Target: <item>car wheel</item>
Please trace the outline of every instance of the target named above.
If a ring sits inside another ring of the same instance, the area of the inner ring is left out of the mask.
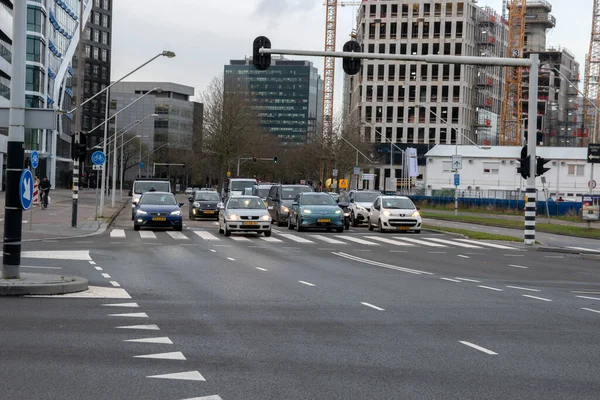
[[[231,235],[231,231],[228,230],[226,224],[224,227],[224,234],[226,237],[230,237]]]
[[[338,233],[342,233],[344,230],[344,228],[342,227],[338,228],[336,228],[336,232]]]
[[[138,231],[140,230],[140,226],[136,224],[134,224],[134,231]]]
[[[350,226],[350,223],[348,219],[345,219],[344,226],[345,229],[348,230],[349,230]]]
[[[370,217],[367,221],[368,225],[368,229],[369,231],[373,231],[374,229],[373,225],[371,224]]]
[[[288,228],[289,230],[293,230],[294,228],[291,222],[291,217],[289,217],[288,220]]]
[[[270,229],[269,231],[265,231],[264,234],[265,237],[271,237],[272,233]]]
[[[174,229],[176,231],[180,231],[180,233],[183,229],[183,225],[178,225],[180,226],[175,226]]]
[[[297,232],[301,232],[304,231],[304,228],[302,228],[300,222],[298,221],[296,221],[296,223],[295,227]]]
[[[284,226],[284,223],[281,221],[280,216],[279,214],[277,217],[277,226]],[[289,217],[288,218],[289,220]]]
[[[415,230],[414,233],[416,234],[420,234],[421,232],[420,228],[419,230]]]
[[[131,220],[133,221],[135,219],[135,215],[133,212],[132,215]]]
[[[381,220],[379,220],[378,223],[378,228],[380,233],[386,232],[385,231],[382,226]]]
[[[358,222],[356,218],[355,217],[354,212],[352,212],[351,215],[351,223],[352,227],[356,227],[358,226]]]
[[[191,221],[195,220],[194,219],[191,213],[189,215],[189,220]]]
[[[220,220],[219,223],[219,227],[218,232],[219,234],[223,234],[224,232],[222,228],[221,227]]]

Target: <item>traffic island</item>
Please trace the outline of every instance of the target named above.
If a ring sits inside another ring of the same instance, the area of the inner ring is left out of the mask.
[[[60,295],[70,293],[74,293],[88,290],[88,280],[77,276],[70,276],[46,274],[27,273],[23,273],[19,279],[0,279],[0,296],[48,295]]]

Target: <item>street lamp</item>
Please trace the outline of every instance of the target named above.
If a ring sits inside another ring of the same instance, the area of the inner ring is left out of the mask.
[[[393,141],[382,134],[378,128],[367,122],[363,120],[363,123],[367,125],[373,129],[383,140],[390,143],[390,178],[395,178],[395,171],[393,167],[393,149],[394,147],[399,150],[402,154],[403,161],[402,162],[402,174],[401,179],[403,179],[404,181],[405,175],[404,161],[405,157],[405,151],[396,145]],[[385,183],[383,186],[385,191]]]
[[[143,142],[142,138],[145,138],[150,136],[144,135],[145,136],[139,135],[137,136],[140,138],[139,145],[139,152],[138,171],[138,178],[141,178],[141,173],[142,155],[142,146]]]
[[[148,161],[147,163],[148,167],[150,163],[150,155],[151,155],[161,149],[161,148],[169,145],[169,143],[165,143],[146,155],[143,157],[147,157]],[[146,174],[146,177],[148,177],[148,174]]]
[[[342,136],[338,137],[341,139],[354,149],[356,150],[356,165],[358,168],[359,164],[359,153],[371,163],[374,164],[374,161],[372,160],[368,157],[356,147],[347,140]],[[358,191],[358,187],[359,177],[357,173],[356,180],[356,188]]]
[[[455,155],[458,159],[458,136],[460,135],[466,139],[472,144],[478,148],[484,150],[490,150],[492,146],[481,146],[472,141],[469,137],[465,135],[458,129],[452,125],[445,119],[434,112],[428,107],[423,105],[418,106],[428,111],[437,118],[438,118],[446,125],[452,130],[453,129],[456,131],[457,135],[455,142]],[[454,206],[454,215],[457,216],[458,214],[458,182],[455,178]],[[453,168],[455,174],[458,174],[458,168]],[[454,167],[454,165],[451,166]]]

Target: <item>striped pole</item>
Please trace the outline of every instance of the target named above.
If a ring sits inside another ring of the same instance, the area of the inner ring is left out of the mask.
[[[525,215],[525,226],[524,241],[526,245],[531,245],[535,244],[535,235],[536,213],[536,189],[527,187],[526,192]]]

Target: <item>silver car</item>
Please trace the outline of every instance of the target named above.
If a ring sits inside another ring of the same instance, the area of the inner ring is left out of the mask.
[[[229,237],[232,232],[252,232],[263,233],[267,237],[271,236],[271,217],[264,203],[260,197],[256,196],[241,196],[230,196],[224,204],[219,204],[219,233]]]

